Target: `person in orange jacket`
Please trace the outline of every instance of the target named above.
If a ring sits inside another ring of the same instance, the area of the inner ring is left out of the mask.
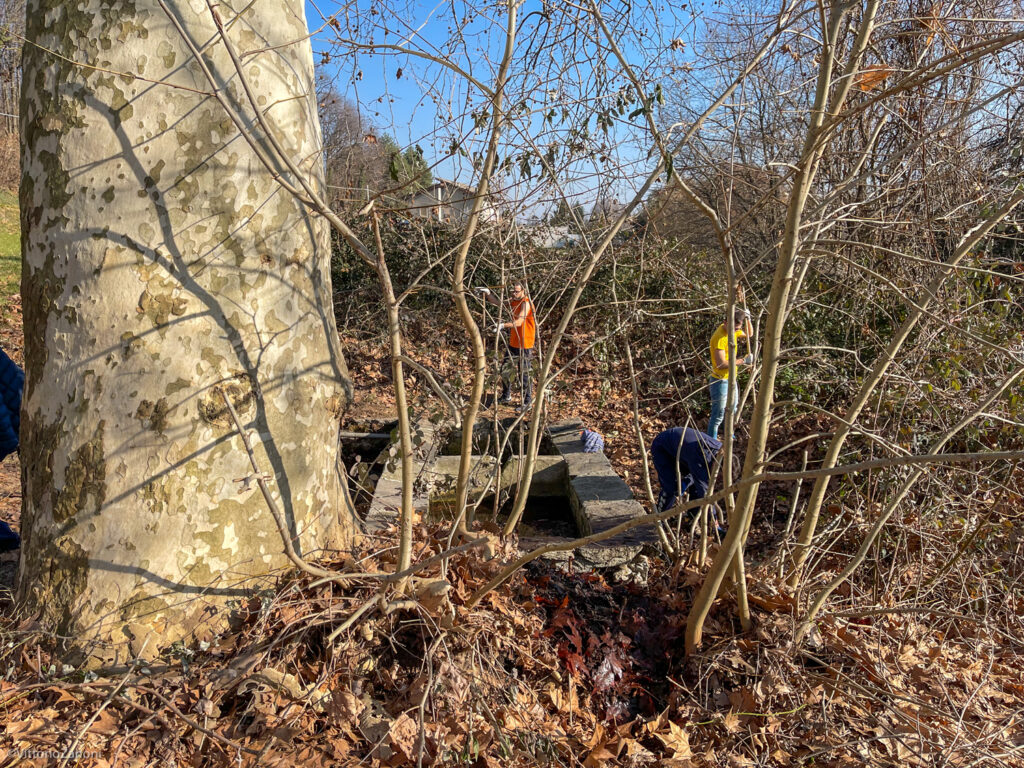
[[[498,322],[494,330],[498,333],[509,330],[509,340],[505,356],[516,364],[518,375],[522,382],[522,409],[528,409],[532,403],[532,361],[536,338],[536,319],[532,303],[526,294],[525,285],[526,281],[523,279],[512,282],[508,303],[512,320]],[[511,377],[502,376],[503,390],[499,402],[508,405],[511,401]],[[479,286],[476,290],[489,303],[495,306],[500,306],[500,302],[489,288]]]

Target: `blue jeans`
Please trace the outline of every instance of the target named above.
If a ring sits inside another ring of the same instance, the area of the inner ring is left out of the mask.
[[[719,429],[725,419],[727,400],[730,381],[726,379],[720,379],[712,377],[709,384],[709,389],[711,401],[711,410],[707,434],[717,440]],[[736,387],[732,386],[734,402],[733,411],[735,415],[739,399]]]

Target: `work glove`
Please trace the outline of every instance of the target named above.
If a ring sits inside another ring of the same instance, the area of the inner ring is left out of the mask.
[[[598,432],[588,429],[584,429],[581,433],[581,441],[583,445],[583,452],[592,453],[598,453],[604,450],[604,439]]]
[[[754,357],[752,353],[750,353],[743,358],[740,362],[745,365],[749,366],[753,365],[754,361]]]
[[[483,296],[488,296],[491,292],[489,288],[483,286],[479,286],[474,289],[477,293]]]
[[[499,334],[504,330],[504,323],[500,322],[498,323],[497,323],[494,329],[494,333]]]

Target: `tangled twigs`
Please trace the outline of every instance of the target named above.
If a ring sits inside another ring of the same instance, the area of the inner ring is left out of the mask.
[[[340,625],[327,637],[327,645],[332,645],[337,638],[339,636],[353,625],[362,616],[366,614],[378,604],[381,600],[381,594],[377,593],[370,599],[357,609]]]
[[[65,751],[65,756],[59,764],[58,768],[64,768],[75,752],[78,745],[91,726],[129,681],[135,671],[132,665],[117,684],[110,692],[100,706],[86,722],[80,730],[71,744]],[[140,655],[144,652],[149,638],[145,638]]]
[[[523,566],[547,553],[569,550],[606,540],[626,531],[642,526],[656,523],[702,505],[712,504],[743,488],[769,481],[784,481],[833,475],[852,474],[866,470],[887,467],[953,463],[1008,461],[1024,460],[1024,451],[914,455],[871,460],[848,465],[796,472],[764,472],[749,476],[714,494],[700,499],[691,500],[664,511],[640,516],[596,534],[567,542],[545,545],[525,554],[506,567],[470,597],[466,607],[473,608],[490,592],[499,586]]]
[[[215,731],[204,727],[194,720],[183,713],[168,699],[154,689],[143,686],[135,686],[137,690],[153,696],[157,699],[177,718],[196,731],[205,735],[225,746],[251,755],[261,755],[261,751],[245,746],[223,736]],[[165,726],[170,727],[167,718],[157,711],[129,699],[121,698],[119,701],[161,721]]]
[[[383,613],[388,614],[400,609],[416,607],[417,603],[413,600],[400,600],[388,603],[383,597],[388,584],[401,583],[414,574],[444,560],[448,559],[454,555],[490,544],[488,537],[481,537],[449,549],[432,556],[400,572],[382,577],[383,584],[373,597],[358,608],[340,625],[329,636],[327,642],[330,646],[344,632],[353,626],[357,620],[366,615],[375,607],[382,606]],[[324,583],[321,581],[314,584]]]
[[[130,707],[138,711],[147,717],[156,719],[169,730],[173,729],[171,721],[157,709],[153,709],[124,695],[118,696],[118,692],[125,686],[154,697],[175,717],[182,721],[185,725],[231,749],[253,755],[261,754],[260,750],[247,747],[203,726],[182,712],[167,698],[151,687],[129,682],[129,677],[134,670],[129,670],[129,674],[117,682],[99,680],[88,683],[72,684],[64,683],[60,687],[64,692],[79,691],[85,694],[104,697],[104,702],[82,732],[86,731],[100,711],[114,704]],[[18,687],[17,693],[22,694],[54,687],[54,681]],[[0,708],[7,708],[13,701],[13,697],[0,702]],[[74,745],[64,752],[69,755],[74,753]],[[113,689],[107,693],[99,689],[109,688]]]
[[[382,578],[385,583],[399,582],[417,572],[449,558],[456,554],[480,547],[491,548],[491,540],[485,536],[467,542],[434,555],[398,573],[386,575]]]

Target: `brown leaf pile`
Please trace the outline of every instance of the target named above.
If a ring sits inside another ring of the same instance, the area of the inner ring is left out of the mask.
[[[515,551],[507,542],[492,561],[466,551],[421,574],[403,591],[383,590],[371,579],[342,585],[295,577],[240,606],[239,627],[207,648],[175,648],[161,659],[101,675],[63,668],[44,638],[22,636],[13,626],[0,691],[0,744],[19,765],[55,765],[70,754],[80,766],[196,765],[335,766],[697,766],[1024,765],[1019,711],[1024,685],[1014,647],[983,627],[953,622],[927,631],[916,616],[894,615],[823,621],[804,649],[791,648],[794,599],[764,587],[750,598],[759,619],[752,635],[734,633],[731,600],[722,601],[709,620],[707,650],[690,660],[682,656],[682,633],[696,571],[655,571],[647,586],[610,583],[598,573],[564,573],[543,562],[535,564],[469,611],[464,603]],[[342,566],[368,574],[393,569],[392,550],[368,540],[362,553]],[[444,532],[419,528],[415,560],[438,553]],[[332,643],[331,632],[366,605],[367,611]]]

